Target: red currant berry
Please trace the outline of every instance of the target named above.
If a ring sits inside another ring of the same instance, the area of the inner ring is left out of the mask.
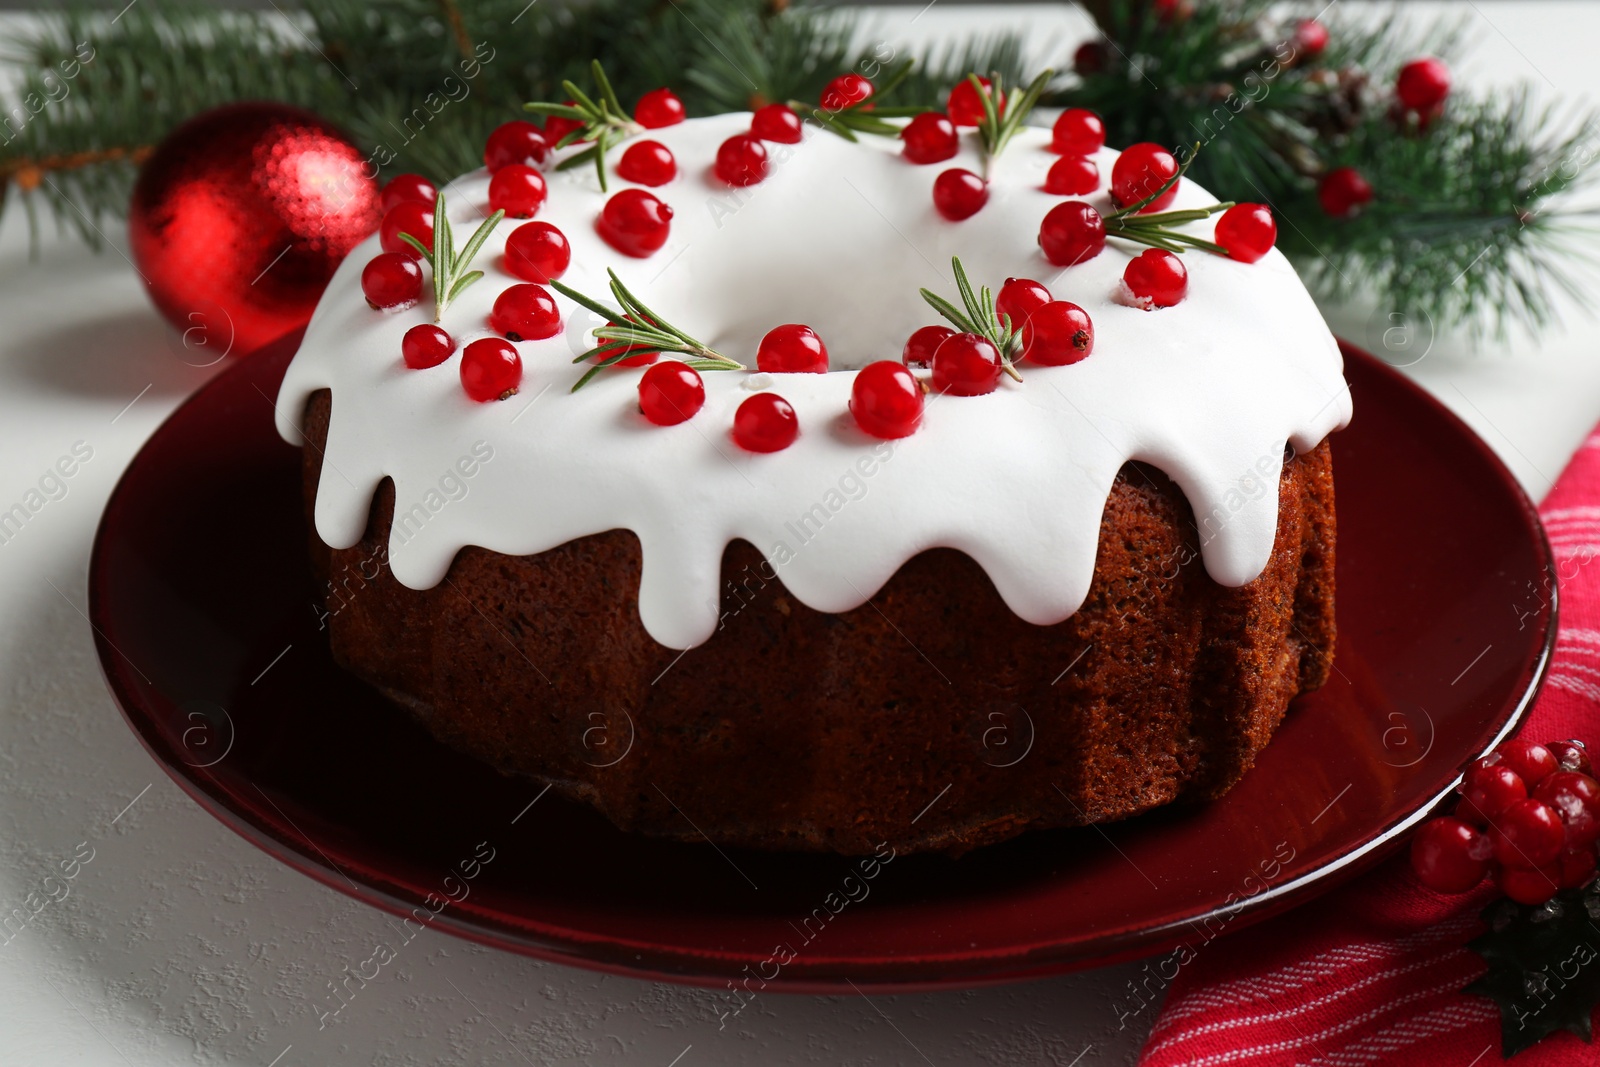
[[[583,128],[583,124],[577,120],[556,116],[550,116],[545,119],[544,128],[544,136],[551,147],[555,147],[567,134]],[[568,106],[575,106],[576,101],[568,100],[563,102]]]
[[[1080,75],[1091,75],[1099,73],[1107,66],[1109,52],[1106,42],[1099,40],[1090,40],[1082,44],[1075,50],[1073,58],[1073,70]]]
[[[497,127],[490,135],[486,142],[483,159],[486,167],[492,174],[510,165],[533,166],[543,161],[549,153],[549,144],[543,132],[531,122],[515,120]]]
[[[1545,745],[1556,759],[1560,770],[1591,774],[1593,769],[1584,744],[1581,740],[1572,739],[1564,741],[1550,742]]]
[[[455,340],[445,331],[434,324],[420,324],[409,329],[402,339],[402,354],[405,365],[413,369],[425,369],[440,364],[455,351]]]
[[[829,112],[837,112],[864,102],[872,96],[875,90],[872,81],[856,73],[846,73],[835,78],[827,84],[820,98],[820,103],[823,110]]]
[[[516,393],[522,378],[522,365],[520,357],[512,345],[498,338],[484,338],[469,343],[464,350],[460,367],[460,376],[464,390],[471,399],[481,402],[507,398]]]
[[[944,341],[955,335],[955,330],[941,325],[930,325],[919,328],[908,339],[903,349],[902,362],[909,367],[925,367],[931,364],[934,353]]]
[[[634,120],[648,129],[664,128],[684,122],[686,115],[685,108],[680,98],[669,88],[658,88],[642,95],[636,105],[634,112]]]
[[[1080,108],[1072,108],[1065,111],[1058,117],[1053,126],[1051,147],[1054,152],[1070,156],[1090,156],[1104,146],[1106,136],[1104,124],[1095,112]]]
[[[947,110],[950,119],[957,127],[977,127],[986,114],[982,97],[969,79],[964,78],[953,87],[949,95]],[[989,78],[979,76],[978,80],[986,94],[993,87]]]
[[[507,216],[513,218],[529,218],[535,215],[546,199],[547,187],[541,173],[535,168],[519,164],[510,164],[497,171],[491,180],[489,188],[489,203],[492,211],[504,210]]]
[[[1175,306],[1187,294],[1188,282],[1187,270],[1180,257],[1166,250],[1153,248],[1147,250],[1129,262],[1124,272],[1124,281],[1139,305],[1147,310]]]
[[[538,340],[552,336],[561,329],[560,313],[552,294],[541,285],[532,282],[511,285],[496,298],[489,319],[490,328],[512,341]]]
[[[1560,887],[1564,889],[1578,888],[1588,883],[1593,876],[1597,867],[1595,850],[1591,847],[1581,849],[1564,851],[1560,859],[1561,872]]]
[[[1430,112],[1444,103],[1450,92],[1451,78],[1448,68],[1442,61],[1431,57],[1412,61],[1402,67],[1397,78],[1396,92],[1401,104],[1409,110],[1425,113]]]
[[[523,224],[512,231],[506,242],[505,261],[506,269],[512,274],[527,281],[545,283],[562,276],[570,265],[571,255],[570,245],[562,231],[548,223],[536,221]]]
[[[646,419],[656,425],[665,426],[678,424],[692,417],[704,406],[705,390],[700,374],[683,363],[672,359],[654,364],[641,377],[638,388],[640,410]]]
[[[1516,772],[1527,788],[1532,789],[1545,777],[1562,769],[1554,754],[1544,745],[1522,739],[1514,739],[1503,742],[1494,752],[1499,756],[1499,762]]]
[[[1352,167],[1341,167],[1329,172],[1322,180],[1318,189],[1318,200],[1325,214],[1337,218],[1349,217],[1374,198],[1374,190],[1364,177]]]
[[[1007,278],[996,297],[995,304],[997,319],[1003,322],[1008,317],[1012,329],[1020,329],[1034,312],[1053,300],[1052,295],[1044,285],[1034,280],[1022,278]]]
[[[956,155],[959,149],[959,137],[954,124],[945,115],[935,112],[925,112],[914,117],[901,131],[900,136],[904,143],[904,157],[909,162],[920,165],[944,161]]]
[[[1461,820],[1449,817],[1437,817],[1423,824],[1412,839],[1410,854],[1413,869],[1422,884],[1436,892],[1454,894],[1467,892],[1477,886],[1487,874],[1491,847],[1484,835]]]
[[[732,435],[735,442],[748,451],[766,453],[780,451],[793,443],[799,432],[798,419],[791,405],[779,395],[764,392],[755,394],[744,401],[736,411]]]
[[[1051,209],[1043,219],[1038,239],[1040,247],[1049,261],[1058,266],[1071,266],[1096,257],[1103,251],[1106,241],[1104,219],[1096,209],[1083,201],[1067,201]]]
[[[958,333],[948,339],[935,351],[932,363],[932,384],[938,391],[959,396],[974,396],[990,393],[997,387],[1002,373],[1002,360],[994,344],[980,335],[968,333]]]
[[[1540,867],[1557,859],[1566,845],[1566,830],[1560,817],[1552,807],[1539,800],[1528,798],[1514,802],[1506,808],[1489,832],[1497,860],[1506,866]]]
[[[1482,828],[1488,828],[1511,804],[1528,796],[1524,782],[1508,767],[1496,765],[1468,770],[1458,788],[1461,798],[1456,809],[1456,816]],[[1561,812],[1561,807],[1545,798],[1541,798]]]
[[[1112,196],[1119,206],[1126,207],[1152,196],[1179,172],[1179,165],[1171,152],[1157,144],[1145,142],[1133,145],[1122,152],[1113,165],[1111,187]],[[1177,195],[1176,183],[1140,210],[1140,214],[1160,211],[1170,205]]]
[[[751,131],[752,135],[764,141],[787,144],[801,143],[803,124],[798,114],[788,105],[783,103],[773,103],[757,109],[752,116]]]
[[[399,252],[386,252],[376,255],[362,270],[361,285],[368,304],[376,310],[401,310],[415,305],[420,298],[423,276],[417,259]]]
[[[1307,19],[1301,21],[1296,25],[1293,42],[1299,52],[1308,57],[1320,56],[1326,48],[1329,41],[1329,32],[1321,22],[1315,19]]]
[[[822,373],[829,370],[829,362],[826,347],[818,335],[808,326],[800,324],[786,324],[774,328],[764,336],[758,348],[757,365],[760,371],[779,373],[784,372],[801,372]]]
[[[380,244],[385,251],[399,253],[417,259],[421,259],[421,253],[399,238],[402,233],[409,234],[426,247],[432,248],[434,209],[433,205],[414,201],[403,201],[386,212],[380,226]]]
[[[380,196],[382,210],[386,213],[401,202],[414,201],[425,205],[431,210],[437,198],[437,189],[431,182],[419,175],[411,173],[403,173],[396,176],[383,186]]]
[[[1022,331],[1022,358],[1040,365],[1069,365],[1080,361],[1092,352],[1094,344],[1094,327],[1088,314],[1076,304],[1064,301],[1051,301],[1037,310],[1027,319]]]
[[[654,141],[639,141],[628,148],[619,159],[616,169],[617,175],[623,180],[653,187],[665,184],[676,177],[677,170],[674,156],[666,146]]]
[[[1277,233],[1276,223],[1269,208],[1262,204],[1239,203],[1225,211],[1215,225],[1215,241],[1226,249],[1231,259],[1252,264],[1264,257],[1274,246]]]
[[[1532,906],[1540,905],[1550,900],[1557,893],[1561,879],[1562,871],[1560,863],[1553,863],[1545,867],[1536,869],[1512,867],[1503,867],[1496,873],[1495,882],[1504,895],[1517,902]]]
[[[870,436],[887,439],[903,438],[915,432],[922,420],[924,403],[921,385],[903,364],[886,360],[871,363],[859,371],[852,386],[850,410],[858,426]]]
[[[1098,166],[1091,160],[1079,157],[1064,156],[1052,165],[1047,175],[1044,187],[1046,192],[1055,195],[1085,195],[1094,193],[1099,189],[1100,177]]]
[[[670,234],[670,224],[673,214],[672,207],[642,189],[627,189],[617,193],[607,202],[596,224],[598,234],[617,251],[638,258],[645,258],[657,251],[665,244]]]
[[[1590,845],[1600,839],[1600,782],[1579,772],[1558,771],[1543,778],[1534,789],[1533,798],[1553,808],[1566,827],[1566,842],[1569,847],[1581,847]]]
[[[718,149],[714,170],[719,179],[731,186],[748,186],[761,182],[768,174],[768,154],[763,144],[758,138],[743,134],[738,134],[726,140]]]
[[[936,178],[933,189],[933,199],[935,207],[942,216],[951,221],[961,221],[977,213],[987,201],[989,193],[987,183],[975,173],[959,168],[951,168],[943,172]]]

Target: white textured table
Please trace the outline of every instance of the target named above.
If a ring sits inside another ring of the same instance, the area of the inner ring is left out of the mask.
[[[364,959],[388,928],[383,916],[266,858],[189,802],[137,745],[104,690],[84,615],[86,561],[104,499],[140,443],[205,375],[181,363],[124,258],[49,240],[41,263],[27,261],[25,224],[13,208],[0,232],[0,511],[23,497],[79,441],[93,454],[0,554],[0,998],[0,1063],[7,1065],[193,1065],[628,1064],[691,1067],[709,1064],[1100,1064],[1132,1062],[1154,1009],[1126,1015],[1139,963],[1018,986],[925,995],[856,997],[763,996],[720,1033],[713,996],[687,988],[609,977],[487,950],[437,933],[423,933],[323,1031],[316,1010],[342,968]],[[1600,355],[1588,341],[1593,326],[1572,315],[1575,328],[1474,353],[1460,338],[1440,337],[1412,373],[1479,430],[1537,498],[1600,413]],[[1600,72],[1585,51],[1600,31],[1600,8],[1498,0],[1455,8],[1474,24],[1475,54],[1466,74],[1483,85],[1525,78],[1570,98],[1600,99]],[[1087,32],[1081,15],[1056,7],[966,9],[946,5],[882,13],[884,35],[902,39],[1005,24],[1039,28],[1038,44],[1059,56]],[[1360,343],[1380,305],[1328,310],[1337,328]],[[60,861],[93,849],[72,880],[48,879]]]

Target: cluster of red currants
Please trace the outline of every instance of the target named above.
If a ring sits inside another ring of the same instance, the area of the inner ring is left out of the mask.
[[[1592,775],[1591,761],[1581,740],[1540,743],[1511,739],[1473,765],[1462,778],[1454,814],[1431,819],[1418,830],[1411,843],[1411,864],[1421,883],[1437,892],[1456,894],[1473,890],[1491,873],[1502,893],[1518,902],[1535,906],[1550,900],[1559,890],[1584,886],[1596,875],[1596,844],[1600,839],[1600,784]]]
[[[1055,300],[1046,286],[1031,279],[1007,278],[995,300],[996,319],[1003,325],[1009,325],[1021,334],[1019,359],[1043,366],[1071,365],[1087,357],[1094,348],[1094,327],[1088,314],[1075,303]],[[976,333],[958,332],[944,325],[927,325],[913,332],[903,348],[902,361],[907,367],[930,369],[933,390],[962,397],[988,394],[998,386],[1004,367],[1001,354],[991,339]]]

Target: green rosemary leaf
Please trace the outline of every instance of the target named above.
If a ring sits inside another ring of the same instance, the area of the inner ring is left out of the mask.
[[[419,252],[430,265],[433,266],[433,254],[431,249],[424,245],[409,233],[400,233],[399,239],[408,244]]]
[[[523,105],[524,110],[537,114],[552,117],[558,117],[582,122],[588,120],[588,114],[581,109],[570,105],[542,102],[528,102]]]
[[[485,275],[481,270],[473,270],[459,277],[452,286],[447,296],[447,302],[453,302],[460,293]]]
[[[967,316],[948,301],[927,289],[922,287],[919,291],[927,303],[962,332],[977,332],[975,325]]]
[[[601,107],[570,79],[562,81],[562,86],[568,96],[576,102],[577,106],[586,112],[592,117],[601,112]]]
[[[915,59],[907,59],[874,90],[873,99],[881,98],[890,94],[908,79],[915,65]]]
[[[629,114],[619,101],[610,81],[606,75],[600,62],[596,59],[591,61],[591,69],[592,75],[601,93],[603,101],[613,109],[616,117],[624,119],[630,118]]]
[[[607,306],[571,288],[558,280],[552,279],[548,284],[562,295],[584,307],[609,322],[613,322],[626,318],[623,313]]]
[[[598,145],[592,145],[581,152],[567,157],[557,164],[554,169],[558,171],[563,171],[580,167],[594,160],[598,154]]]
[[[505,217],[504,209],[497,211],[479,225],[453,264],[454,269],[458,271],[469,264],[496,227]]]

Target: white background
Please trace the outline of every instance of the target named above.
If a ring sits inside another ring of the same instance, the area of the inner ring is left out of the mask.
[[[763,996],[721,1033],[711,995],[679,987],[610,977],[499,953],[427,931],[323,1031],[315,1010],[344,965],[356,965],[389,930],[382,915],[281,866],[244,843],[185,798],[136,744],[105,692],[83,612],[89,544],[104,502],[125,464],[162,419],[207,375],[183,364],[121,251],[95,256],[71,241],[47,239],[41,261],[29,262],[24,220],[14,204],[0,223],[0,510],[21,497],[78,440],[93,447],[93,458],[0,555],[0,914],[11,910],[83,841],[95,850],[65,898],[0,947],[0,1063],[10,1065],[194,1065],[627,1064],[692,1067],[710,1064],[1103,1064],[1132,1062],[1152,1015],[1148,1010],[1120,1028],[1115,1007],[1139,963],[1011,987],[925,995],[852,997]],[[1600,362],[1591,321],[1572,313],[1570,328],[1478,347],[1444,335],[1410,372],[1484,435],[1537,499],[1600,414]],[[1528,80],[1543,95],[1593,103],[1600,83],[1591,43],[1600,35],[1600,8],[1576,4],[1485,2],[1410,6],[1415,12],[1447,9],[1470,24],[1474,52],[1461,77],[1479,88]],[[1061,57],[1088,33],[1083,17],[1057,5],[971,9],[946,3],[882,12],[883,35],[908,40],[1007,26],[1032,29],[1040,56]],[[1362,343],[1381,299],[1327,311],[1337,330]],[[1376,10],[1344,0],[1333,17],[1371,17]]]

